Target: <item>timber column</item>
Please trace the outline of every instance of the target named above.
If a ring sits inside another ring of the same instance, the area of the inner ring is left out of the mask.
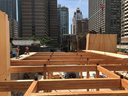
[[[9,30],[9,26],[8,15],[4,12],[0,11],[0,82],[6,81],[10,81],[10,44],[9,40],[10,42]],[[11,96],[10,92],[0,92],[0,96]]]

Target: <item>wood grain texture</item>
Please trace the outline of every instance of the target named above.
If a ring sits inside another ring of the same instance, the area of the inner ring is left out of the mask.
[[[128,91],[95,91],[93,92],[65,92],[61,93],[63,92],[55,93],[32,93],[31,96],[128,96]]]
[[[32,83],[24,95],[25,96],[31,96],[31,93],[35,93],[38,92],[38,81],[33,81]]]
[[[108,70],[100,66],[97,66],[97,70],[101,72],[105,75],[109,77],[110,78],[119,78],[121,77]]]

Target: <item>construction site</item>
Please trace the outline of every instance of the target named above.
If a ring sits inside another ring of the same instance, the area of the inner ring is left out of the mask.
[[[11,93],[12,92],[24,92],[23,96],[128,96],[128,90],[127,92],[128,86],[127,74],[128,68],[128,54],[120,52],[117,52],[117,35],[115,34],[88,34],[86,38],[86,49],[81,52],[40,52],[42,53],[37,52],[33,52],[28,55],[22,55],[22,57],[18,59],[14,58],[10,58],[9,32],[9,25],[8,18],[6,14],[6,13],[0,11],[0,42],[1,46],[0,55],[0,96],[11,96]],[[12,80],[11,75],[14,74],[18,74],[25,73],[39,73],[42,75],[38,76],[33,76],[33,78],[28,79]],[[12,95],[13,96],[18,96],[16,95]]]

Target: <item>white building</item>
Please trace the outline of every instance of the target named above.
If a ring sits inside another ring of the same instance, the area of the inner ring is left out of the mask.
[[[121,0],[121,43],[126,44],[128,44],[128,0]]]
[[[78,7],[74,13],[74,15],[72,21],[71,30],[71,34],[75,34],[75,22],[76,20],[80,20],[83,19],[83,16],[81,11]]]

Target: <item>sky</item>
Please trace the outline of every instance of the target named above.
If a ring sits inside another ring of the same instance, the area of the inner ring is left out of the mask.
[[[71,32],[71,27],[73,14],[77,7],[79,7],[82,12],[83,16],[83,18],[88,18],[88,0],[58,0],[58,4],[61,4],[61,6],[64,6],[69,8],[69,35]]]

